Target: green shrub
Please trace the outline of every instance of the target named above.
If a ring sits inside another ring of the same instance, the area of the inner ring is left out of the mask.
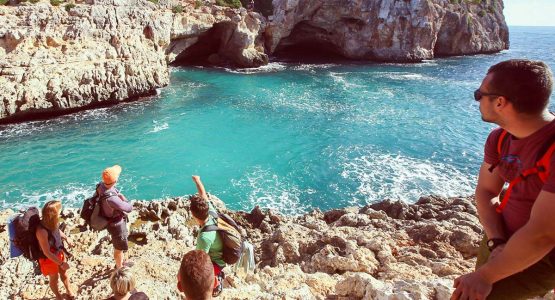
[[[486,15],[486,11],[484,10],[482,10],[478,12],[478,16],[480,17],[484,17]]]
[[[460,4],[460,0],[450,0],[450,3],[453,4]]]
[[[488,12],[493,14],[495,12],[495,8],[493,6],[489,5],[487,8]]]
[[[9,2],[9,0],[0,0],[0,5],[7,5]]]
[[[178,4],[178,5],[172,7],[172,12],[177,14],[182,13],[184,9],[182,5]]]
[[[75,7],[75,4],[71,3],[70,3],[66,5],[65,6],[65,10],[68,12],[73,8]]]
[[[238,8],[242,7],[240,0],[216,0],[216,5],[220,6],[224,6],[234,8]]]
[[[28,1],[34,4],[39,2],[41,0],[30,0]]]
[[[159,0],[149,0],[147,1],[151,2],[155,4],[158,4],[159,2]]]
[[[200,0],[196,0],[195,3],[194,8],[197,9],[201,7],[202,5],[203,7],[203,1]]]
[[[478,5],[482,3],[482,0],[467,0],[467,3],[475,4]]]
[[[65,1],[62,0],[50,0],[50,4],[53,6],[58,6],[63,2]]]

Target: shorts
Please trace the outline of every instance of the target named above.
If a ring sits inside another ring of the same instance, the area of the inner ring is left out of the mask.
[[[60,273],[59,272],[59,266],[51,260],[47,258],[41,258],[38,260],[41,272],[44,276],[52,275]],[[64,253],[63,251],[59,251],[59,252],[56,256],[59,260],[65,261]]]
[[[489,300],[501,299],[505,300],[528,299],[544,295],[555,288],[555,261],[552,253],[550,253],[539,261],[521,272],[512,275],[494,283],[491,292],[487,298]],[[476,269],[487,262],[490,252],[487,246],[487,237],[484,237],[480,245],[476,266]]]
[[[110,235],[112,239],[112,244],[116,250],[128,251],[128,235],[127,224],[124,219],[116,223],[109,224],[107,228]]]
[[[215,277],[214,286],[215,289],[219,284],[220,278],[220,275],[222,271],[223,267],[222,267],[215,263],[213,263],[214,273]]]

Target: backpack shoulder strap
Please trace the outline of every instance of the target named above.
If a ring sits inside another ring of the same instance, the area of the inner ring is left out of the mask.
[[[219,219],[219,214],[217,212],[213,211],[209,211],[209,213],[208,211],[209,215],[217,219],[218,217]]]
[[[497,151],[500,156],[502,151],[502,146],[506,137],[508,133],[505,129],[502,129],[502,133],[500,135],[498,139],[497,147]]]
[[[508,134],[508,132],[504,129],[502,129],[502,131],[498,138],[497,145],[497,151],[499,158],[497,161],[498,162],[493,163],[488,170],[491,174],[493,171],[497,166],[498,165],[501,158],[502,147],[505,140]]]
[[[555,150],[555,142],[552,141],[551,144],[547,144],[550,146],[545,151],[541,157],[537,162],[536,165],[538,169],[538,175],[542,181],[543,182],[547,181],[548,175],[549,177],[551,163],[551,159]]]
[[[219,229],[220,228],[216,225],[207,225],[202,228],[201,232],[205,232],[218,231]]]

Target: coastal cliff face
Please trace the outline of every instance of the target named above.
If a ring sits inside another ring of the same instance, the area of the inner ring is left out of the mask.
[[[284,216],[274,212],[255,208],[251,213],[227,211],[242,227],[244,236],[254,245],[257,267],[253,274],[234,273],[230,267],[225,269],[227,277],[221,299],[447,299],[451,296],[453,279],[472,270],[482,232],[472,198],[454,198],[424,197],[412,206],[402,202],[386,201],[362,207],[353,207],[322,212],[317,210],[300,216]],[[130,259],[136,263],[132,269],[138,282],[137,289],[146,292],[151,299],[177,299],[176,276],[181,257],[193,247],[198,228],[191,219],[188,199],[184,197],[151,202],[136,202],[130,216]],[[104,299],[110,295],[109,277],[113,264],[110,237],[103,231],[98,233],[85,230],[75,209],[64,209],[62,230],[69,234],[75,245],[70,251],[74,256],[70,261],[71,281],[78,292],[78,299]],[[9,259],[7,251],[1,251],[0,259],[0,298],[38,298],[50,293],[44,276],[32,276],[32,264],[23,258]],[[0,245],[2,249],[8,249],[8,235],[4,224],[13,211],[0,211]],[[217,208],[225,211],[225,204],[216,198],[212,198]]]
[[[382,61],[398,61],[413,62],[440,56],[497,52],[509,48],[508,29],[504,19],[502,0],[274,0],[274,15],[266,30],[266,46],[271,53],[285,51],[289,48],[316,45],[329,51],[351,59],[366,59]]]
[[[268,63],[268,55],[293,48],[310,48],[311,54],[327,51],[352,59],[413,62],[440,56],[495,52],[508,48],[508,30],[504,20],[502,0],[273,0],[274,14],[269,22],[257,13],[213,5],[213,1],[163,0],[156,4],[145,0],[89,0],[77,3],[74,7],[56,6],[42,0],[35,4],[24,2],[14,6],[0,6],[0,123],[51,116],[137,98],[155,93],[156,89],[169,84],[168,64],[205,62],[209,64],[243,67],[257,67]],[[178,4],[183,11],[173,11]]]
[[[211,34],[209,47],[204,47],[203,55],[211,55],[210,59],[219,63],[228,63],[243,67],[258,66],[267,63],[267,56],[255,43],[264,22],[257,14],[208,4],[198,7],[190,2],[182,3],[183,13],[173,13],[170,2],[154,4],[145,0],[90,0],[69,9],[44,2],[33,4],[23,3],[17,6],[0,6],[0,101],[0,119],[26,117],[36,114],[58,113],[122,101],[155,93],[155,89],[169,84],[169,73],[168,66],[194,46],[214,28],[219,28],[217,35]]]

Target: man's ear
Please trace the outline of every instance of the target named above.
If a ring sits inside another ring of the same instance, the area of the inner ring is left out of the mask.
[[[177,285],[179,291],[184,293],[185,292],[181,284],[181,282],[182,281],[178,280]]]
[[[506,106],[510,104],[506,97],[502,96],[498,96],[495,101],[495,106],[500,109],[502,109],[506,107]]]

